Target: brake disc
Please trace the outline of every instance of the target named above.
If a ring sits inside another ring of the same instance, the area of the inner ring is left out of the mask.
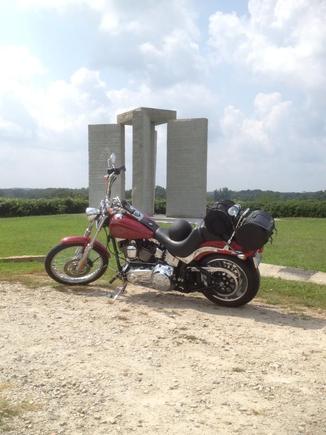
[[[78,267],[79,261],[77,260],[71,260],[67,262],[64,267],[64,272],[68,275],[74,277],[76,277],[84,275],[84,274],[89,272],[92,266],[92,265],[89,260],[85,266],[82,271],[78,271]]]

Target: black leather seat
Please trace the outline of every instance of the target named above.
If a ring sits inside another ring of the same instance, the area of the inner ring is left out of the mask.
[[[185,240],[179,241],[175,241],[171,239],[165,231],[160,228],[158,228],[155,233],[155,238],[166,247],[171,254],[178,257],[186,257],[199,247],[203,240],[200,228],[196,228],[192,230],[192,231]]]

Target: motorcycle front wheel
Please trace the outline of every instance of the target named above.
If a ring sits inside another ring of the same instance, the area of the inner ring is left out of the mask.
[[[205,285],[202,293],[211,301],[216,304],[229,307],[236,307],[244,305],[252,300],[256,295],[259,289],[260,281],[259,269],[256,269],[251,259],[244,261],[235,257],[220,255],[210,255],[202,260],[201,265],[209,272],[209,276],[202,276]]]
[[[85,245],[81,243],[76,242],[69,244],[60,244],[51,249],[47,255],[45,261],[45,270],[50,277],[61,284],[72,285],[82,285],[90,283],[96,280],[103,275],[107,268],[108,264],[108,257],[98,250],[96,246],[89,252],[87,262],[82,270],[79,271],[77,268],[79,261],[85,249]]]

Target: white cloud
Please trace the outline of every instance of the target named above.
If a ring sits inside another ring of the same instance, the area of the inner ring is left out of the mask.
[[[30,101],[31,112],[37,121],[40,128],[60,133],[61,132],[77,130],[84,127],[95,119],[102,118],[104,114],[105,108],[109,110],[109,102],[106,93],[106,84],[101,80],[97,71],[91,71],[85,68],[81,68],[72,74],[68,81],[60,80],[52,82],[35,96]],[[46,110],[43,109],[46,105]]]
[[[326,82],[325,74],[326,64],[326,3],[322,0],[287,0],[250,0],[248,5],[249,15],[240,17],[235,14],[226,14],[218,11],[209,18],[210,45],[214,49],[217,59],[245,65],[254,73],[267,76],[276,80],[285,80],[289,85],[299,83],[309,88],[324,86]]]
[[[33,187],[37,188],[56,187],[79,187],[87,185],[87,175],[88,167],[83,150],[76,150],[72,151],[68,149],[63,150],[59,152],[56,150],[37,148],[30,146],[18,149],[14,147],[1,144],[1,159],[7,163],[2,165],[1,176],[1,187],[5,188],[18,187]]]
[[[130,0],[109,0],[93,2],[93,0],[42,1],[38,0],[28,0],[27,4],[23,2],[25,8],[40,9],[48,9],[63,13],[79,8],[86,8],[86,15],[90,10],[97,18],[97,31],[100,36],[92,54],[96,68],[118,68],[137,80],[164,86],[183,81],[192,81],[201,79],[200,75],[205,71],[205,62],[200,53],[199,43],[200,33],[196,22],[192,4],[190,0],[171,1],[167,4],[166,0],[144,0],[137,2]]]
[[[1,63],[0,74],[0,91],[12,88],[18,84],[22,85],[36,76],[43,75],[46,71],[46,70],[40,59],[32,54],[27,47],[12,45],[0,45],[0,52]]]
[[[23,130],[21,126],[14,122],[10,121],[7,120],[1,117],[0,118],[0,138],[3,139],[11,139],[19,137],[20,139],[23,134]]]
[[[106,0],[13,0],[17,3],[20,8],[25,9],[31,9],[35,10],[46,9],[53,9],[58,11],[63,12],[70,8],[81,6],[85,6],[100,10],[104,8],[107,3],[110,3]]]
[[[292,101],[284,100],[280,93],[258,93],[253,100],[251,113],[247,114],[237,107],[227,105],[219,122],[219,133],[210,144],[208,166],[209,180],[215,180],[215,184],[209,183],[210,188],[226,186],[236,189],[254,188],[288,190],[310,190],[305,186],[315,186],[315,190],[322,188],[320,182],[326,172],[326,135],[321,136],[319,130],[315,131],[312,127],[311,120],[305,120],[306,111],[296,107]],[[220,180],[216,174],[216,162],[219,168],[224,168]]]
[[[62,72],[47,71],[42,58],[38,58],[23,42],[16,46],[0,46],[2,65],[0,72],[0,144],[3,157],[23,169],[23,160],[30,155],[35,169],[48,159],[68,174],[60,173],[60,183],[54,183],[55,171],[49,175],[49,184],[63,185],[75,179],[82,185],[87,185],[87,124],[115,122],[116,114],[141,106],[158,107],[178,110],[178,117],[207,117],[209,121],[209,187],[258,187],[287,189],[292,182],[291,189],[323,188],[320,180],[324,180],[326,136],[324,113],[326,108],[325,89],[326,51],[325,2],[320,0],[272,0],[249,1],[247,15],[217,11],[210,18],[209,29],[200,28],[197,14],[202,6],[190,0],[170,1],[168,9],[166,0],[145,0],[141,2],[130,0],[16,0],[30,20],[36,15],[49,19],[53,17],[69,47],[59,47],[72,54],[69,38],[80,42],[78,59]],[[52,35],[35,33],[43,40],[35,52],[41,53]],[[160,130],[158,157],[164,160],[164,131]],[[83,26],[90,27],[94,40],[84,42]],[[74,13],[77,18],[73,38],[68,23]],[[158,179],[163,181],[164,170],[158,166]],[[210,41],[203,41],[208,29]],[[29,180],[36,180],[38,168]]]
[[[222,136],[222,141],[231,156],[235,154],[246,155],[248,152],[265,158],[269,155],[278,153],[283,145],[275,138],[281,130],[285,133],[287,123],[289,122],[289,117],[292,116],[291,111],[292,102],[288,101],[283,101],[281,94],[277,93],[266,94],[260,93],[256,95],[253,104],[254,108],[253,113],[249,117],[233,106],[229,106],[224,109],[224,113],[220,121],[220,125]]]
[[[151,81],[157,84],[165,84],[176,83],[182,81],[194,81],[195,79],[202,80],[206,70],[205,61],[201,55],[198,43],[195,42],[190,35],[182,30],[175,30],[163,38],[160,44],[153,44],[149,42],[142,43],[139,48],[149,75],[152,79]]]

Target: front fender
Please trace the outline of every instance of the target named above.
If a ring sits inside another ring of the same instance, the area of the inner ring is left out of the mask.
[[[73,244],[81,244],[85,246],[92,240],[88,237],[84,236],[70,236],[63,238],[60,242],[60,244],[68,245]],[[96,240],[94,243],[94,247],[96,247],[99,252],[104,256],[108,257],[109,259],[110,255],[109,252],[103,244]]]

